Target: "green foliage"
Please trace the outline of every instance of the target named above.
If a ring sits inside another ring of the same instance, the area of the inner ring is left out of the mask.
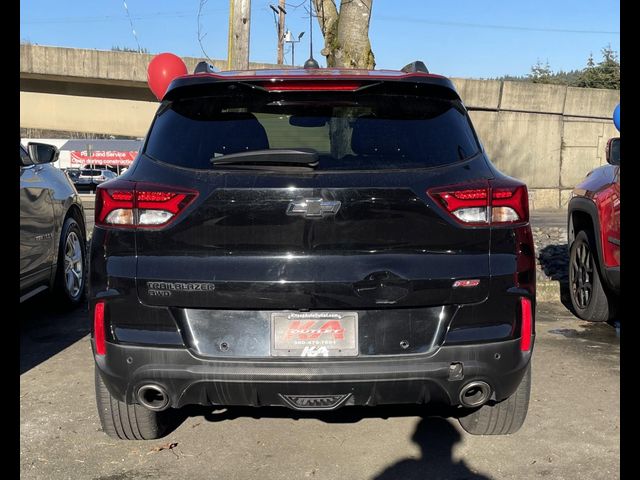
[[[602,49],[602,61],[596,65],[593,60],[593,56],[591,55],[586,67],[576,82],[576,86],[582,87],[593,88],[620,89],[620,63],[618,59],[618,54],[609,46]]]
[[[144,48],[142,48],[139,50],[134,48],[124,47],[114,46],[110,49],[113,51],[129,52],[138,53],[146,53],[146,54],[150,53],[148,49]]]
[[[531,67],[531,72],[529,75],[530,80],[534,83],[551,83],[551,81],[553,74],[548,61],[544,64],[538,59],[537,63]]]
[[[609,46],[602,49],[602,61],[596,64],[592,53],[587,60],[586,67],[581,70],[562,71],[554,72],[551,68],[548,61],[542,63],[539,59],[536,64],[531,67],[531,73],[525,76],[511,76],[507,75],[497,78],[497,80],[514,81],[521,81],[537,83],[563,85],[589,88],[620,89],[620,62],[617,53]]]

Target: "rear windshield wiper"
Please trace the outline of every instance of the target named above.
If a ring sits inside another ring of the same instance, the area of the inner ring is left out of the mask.
[[[209,160],[215,166],[232,166],[236,165],[245,167],[252,166],[258,167],[271,166],[285,166],[315,168],[318,164],[318,154],[315,150],[307,149],[265,149],[259,150],[248,151],[216,156]]]

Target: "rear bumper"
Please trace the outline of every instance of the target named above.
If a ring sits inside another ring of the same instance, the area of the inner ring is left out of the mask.
[[[156,348],[121,345],[108,343],[106,356],[95,356],[97,367],[107,387],[113,396],[128,403],[137,403],[136,393],[141,386],[151,384],[159,385],[167,391],[171,407],[178,408],[189,404],[262,406],[275,405],[293,407],[288,396],[339,396],[341,400],[334,406],[421,403],[431,402],[458,406],[460,389],[470,381],[483,380],[491,386],[493,400],[500,401],[514,393],[524,374],[531,357],[531,352],[521,352],[519,339],[500,342],[440,347],[435,353],[428,355],[407,355],[333,360],[321,359],[306,360],[294,359],[243,360],[233,359],[215,360],[198,358],[185,348]],[[451,363],[463,363],[463,378],[451,378]]]

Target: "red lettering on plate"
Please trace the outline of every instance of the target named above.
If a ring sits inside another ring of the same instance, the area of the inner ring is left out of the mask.
[[[333,339],[340,340],[344,339],[344,334],[345,330],[342,326],[341,322],[337,320],[331,320],[324,323],[320,329],[322,333],[333,333]]]
[[[291,322],[285,336],[285,339],[288,340],[297,336],[298,339],[307,339],[307,333],[315,325],[316,321],[308,321],[303,324],[300,320],[296,320]]]
[[[313,340],[317,339],[324,334],[331,334],[335,340],[343,340],[345,330],[339,320],[331,320],[324,322],[321,326],[314,328],[316,325],[320,324],[320,321],[307,321],[303,323],[299,320],[295,320],[290,323],[285,336],[285,340],[289,340],[296,337],[299,340]]]

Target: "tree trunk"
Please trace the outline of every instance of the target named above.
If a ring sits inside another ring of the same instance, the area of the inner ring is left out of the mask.
[[[314,0],[318,20],[325,42],[321,54],[326,57],[327,67],[332,68],[359,68],[372,70],[376,66],[368,35],[371,14],[372,0],[341,0],[340,11],[338,11],[334,0]],[[345,107],[330,121],[331,152],[333,157],[340,158],[352,152],[350,146],[352,133],[350,123],[350,119],[353,115],[351,107]]]
[[[371,14],[372,0],[341,0],[339,13],[333,0],[314,0],[319,24],[325,40],[325,46],[320,53],[326,57],[327,67],[336,67],[374,69],[375,65],[375,59],[371,47],[368,34]]]
[[[325,42],[325,47],[321,50],[321,54],[326,57],[327,67],[335,67],[335,59],[333,53],[333,47],[337,40],[338,12],[334,0],[314,0],[317,17]]]

